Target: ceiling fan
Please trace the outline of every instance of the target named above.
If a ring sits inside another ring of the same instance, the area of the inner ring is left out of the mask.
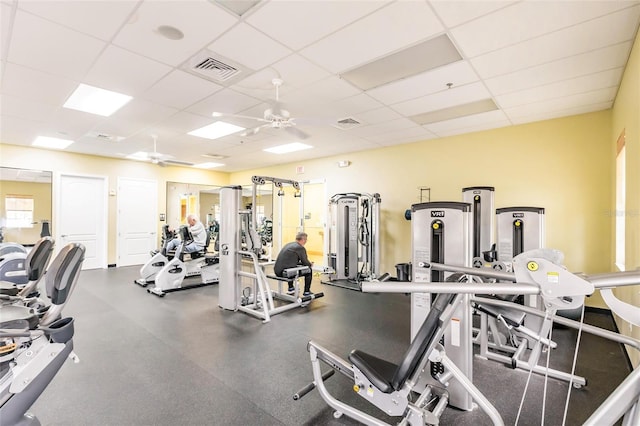
[[[283,129],[294,136],[300,139],[306,139],[310,136],[296,127],[295,119],[290,114],[288,110],[283,109],[279,99],[279,87],[283,84],[283,80],[279,78],[274,78],[271,83],[275,86],[276,94],[275,103],[264,111],[263,117],[259,117],[213,112],[211,116],[218,117],[227,116],[254,120],[265,123],[246,130],[239,135],[242,136],[251,136],[257,134],[261,129],[266,128]]]
[[[159,166],[164,167],[168,165],[174,165],[193,166],[195,163],[186,162],[172,159],[173,157],[169,155],[162,154],[157,151],[157,135],[152,135],[154,143],[153,147],[153,151],[146,154],[148,161]]]

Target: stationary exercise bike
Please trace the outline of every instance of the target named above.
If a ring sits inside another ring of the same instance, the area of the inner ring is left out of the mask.
[[[167,244],[176,237],[176,232],[169,229],[169,225],[163,225],[162,232],[162,236],[161,249],[153,251],[151,259],[142,266],[140,270],[140,277],[133,282],[144,287],[154,282],[157,274],[169,261],[173,253],[167,253]]]
[[[162,297],[168,292],[183,290],[213,284],[219,282],[219,256],[206,252],[210,243],[210,235],[208,232],[204,248],[202,250],[194,252],[186,252],[185,248],[193,239],[187,226],[182,226],[179,231],[181,239],[181,243],[177,248],[172,259],[166,263],[156,275],[154,282],[155,286],[147,289],[148,292],[156,295]],[[200,276],[202,279],[198,282],[185,282],[185,278]]]
[[[36,426],[41,424],[36,417],[26,412],[38,398],[58,372],[68,357],[79,362],[73,351],[74,320],[70,317],[62,318],[62,310],[76,285],[84,258],[85,248],[81,244],[70,243],[61,250],[52,263],[45,277],[47,294],[51,300],[51,304],[42,317],[30,307],[17,305],[4,305],[0,310],[0,419],[3,426]],[[3,299],[21,299],[17,296],[1,295]]]

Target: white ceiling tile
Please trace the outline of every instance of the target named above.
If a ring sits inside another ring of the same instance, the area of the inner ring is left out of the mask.
[[[469,116],[467,116],[430,124],[423,126],[424,127],[435,134],[442,135],[447,134],[448,132],[460,130],[468,128],[477,128],[478,126],[491,125],[494,123],[500,123],[509,122],[503,111],[499,110],[495,110]]]
[[[128,22],[114,39],[113,43],[132,51],[174,66],[179,64],[187,59],[223,33],[236,23],[237,19],[223,9],[205,1],[183,1],[179,2],[165,1],[145,1],[137,10]],[[172,26],[183,32],[184,38],[180,40],[173,40],[165,38],[157,32],[157,28],[163,25]]]
[[[333,32],[387,4],[387,1],[292,1],[271,1],[246,18],[246,22],[268,35],[295,50],[299,49]]]
[[[511,121],[515,125],[539,121],[575,115],[582,114],[610,109],[613,104],[613,100],[604,102],[565,109],[561,110],[549,111],[540,110],[529,114],[512,118]]]
[[[423,96],[441,91],[447,88],[446,84],[451,82],[455,86],[459,86],[478,81],[478,76],[467,61],[459,61],[418,75],[404,79],[366,91],[369,95],[385,104],[389,105]]]
[[[358,114],[362,112],[378,109],[384,106],[379,102],[366,94],[363,93],[340,100],[336,102],[333,102],[329,105],[334,115],[349,115]]]
[[[359,112],[355,118],[359,121],[364,124],[371,124],[394,120],[402,117],[399,113],[387,107],[377,109],[360,113]]]
[[[246,24],[241,23],[225,33],[213,43],[208,46],[208,49],[228,57],[233,57],[234,60],[254,70],[258,70],[279,60],[292,53],[292,51],[253,28]]]
[[[364,64],[399,50],[435,35],[443,31],[443,27],[426,2],[404,1],[393,3],[302,50],[300,53],[317,64],[335,73],[342,72],[359,65]]]
[[[167,129],[180,133],[185,134],[195,129],[211,124],[213,120],[210,116],[208,117],[200,115],[188,113],[189,112],[179,112],[160,123],[155,125],[156,128]]]
[[[39,134],[41,122],[3,115],[4,116],[0,116],[0,121],[2,124],[0,127],[0,139],[2,143],[22,145],[30,145]],[[47,136],[57,136],[54,134],[48,134]]]
[[[477,19],[451,30],[454,42],[464,53],[468,57],[472,57],[501,48],[607,14],[634,4],[630,1],[589,1],[579,2],[580,7],[576,7],[576,3],[569,1],[536,1],[532,0],[519,2]]]
[[[175,70],[169,74],[141,95],[142,98],[161,104],[179,109],[183,109],[224,88],[216,83],[195,76],[179,70]]]
[[[515,3],[514,1],[499,0],[497,1],[489,1],[485,0],[481,1],[453,1],[431,0],[429,2],[446,26],[450,28],[487,14]]]
[[[213,112],[217,112],[231,114],[235,114],[245,110],[246,109],[261,103],[259,100],[234,91],[227,88],[217,92],[189,108],[188,111],[208,117],[211,117],[211,122],[215,121],[211,115]]]
[[[349,97],[362,92],[338,77],[332,76],[316,83],[283,96],[283,101],[289,105],[296,105],[298,113],[298,115],[311,115],[320,108],[323,109],[325,104]],[[314,99],[313,103],[308,102],[309,99]]]
[[[294,54],[287,57],[269,67],[275,69],[280,77],[284,80],[285,85],[295,88],[300,88],[312,83],[326,78],[330,76],[328,72],[307,60],[298,54]]]
[[[53,114],[57,107],[53,105],[22,98],[21,97],[4,94],[0,97],[0,114],[9,116],[38,121],[45,121]]]
[[[137,96],[156,82],[165,75],[170,72],[172,68],[166,65],[115,46],[110,45],[100,56],[83,80],[85,83],[131,96]]]
[[[505,113],[511,120],[521,117],[544,112],[561,111],[579,107],[583,105],[598,104],[613,102],[617,92],[617,87],[612,88],[607,88],[579,94],[519,106],[511,108],[504,108]]]
[[[395,144],[399,141],[403,141],[403,143],[407,143],[434,138],[433,133],[423,127],[417,126],[419,127],[413,127],[369,136],[365,138],[372,142],[383,145],[390,144]]]
[[[558,31],[548,34],[477,57],[472,60],[473,65],[480,75],[486,78],[507,73],[605,47],[614,44],[633,39],[637,30],[640,17],[640,5]],[[610,31],[602,32],[598,31],[599,28],[608,28]]]
[[[46,69],[49,73],[78,80],[82,78],[105,46],[104,42],[19,10],[16,14],[7,61],[37,69]]]
[[[113,116],[106,120],[102,121],[90,130],[97,132],[118,136],[127,138],[139,132],[144,131],[144,128],[134,121],[127,118],[118,118]]]
[[[439,138],[440,137],[444,137],[456,135],[482,131],[505,127],[510,126],[512,123],[508,120],[504,120],[495,122],[483,123],[472,126],[466,127],[467,128],[454,129],[443,131],[437,134]]]
[[[10,38],[11,31],[12,27],[13,15],[13,11],[11,6],[2,2],[0,5],[0,57],[3,61],[5,59],[8,52],[6,50],[8,46],[7,42]]]
[[[139,2],[131,0],[105,1],[58,1],[21,1],[18,8],[63,25],[77,31],[108,41],[115,35],[116,31],[120,28]]]
[[[21,98],[37,101],[56,106],[61,106],[75,89],[77,87],[77,83],[71,80],[38,71],[14,64],[7,63],[3,77],[2,93],[7,94],[14,95]]]
[[[526,89],[590,74],[606,70],[625,66],[632,45],[630,41],[622,43],[538,66],[485,80],[486,85],[494,95],[499,95]]]
[[[395,104],[391,107],[396,111],[406,116],[410,116],[431,111],[443,109],[492,97],[483,84],[478,82],[443,90],[443,91],[419,98]]]
[[[146,127],[165,120],[179,111],[176,109],[165,106],[140,99],[133,99],[114,114],[112,117],[118,120],[128,120],[136,123],[141,127]]]
[[[400,131],[415,127],[419,127],[417,124],[410,120],[405,118],[401,118],[396,120],[366,126],[358,127],[348,131],[350,133],[354,135],[367,138],[384,134],[389,132]]]
[[[96,124],[105,120],[105,118],[97,115],[60,107],[54,113],[44,124],[43,129],[48,129],[51,133],[62,135],[61,137],[74,140],[82,136],[91,130]]]
[[[624,69],[621,67],[572,79],[524,90],[496,96],[496,101],[501,108],[509,108],[525,104],[582,93],[604,88],[617,87],[620,82]]]

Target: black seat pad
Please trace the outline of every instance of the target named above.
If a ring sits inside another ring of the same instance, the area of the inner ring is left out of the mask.
[[[351,352],[348,357],[349,361],[360,370],[373,385],[383,393],[390,393],[394,391],[391,381],[398,367],[397,365],[356,349]]]

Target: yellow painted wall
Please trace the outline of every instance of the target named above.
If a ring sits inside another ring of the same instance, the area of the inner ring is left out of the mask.
[[[624,129],[626,136],[626,167],[625,250],[625,264],[627,271],[640,267],[640,34],[638,32],[622,81],[612,112],[612,123],[610,139],[614,142],[609,146],[609,157],[612,169],[612,180],[610,190],[611,197],[610,204],[615,211],[615,169],[616,149],[615,142],[620,134]],[[615,294],[622,300],[636,306],[640,306],[640,297],[639,286],[618,289]],[[640,330],[618,319],[618,327],[622,333],[640,340]],[[630,353],[633,364],[637,366],[640,362],[639,353]],[[614,254],[615,244],[615,232],[611,237],[612,263],[615,258]],[[614,225],[612,217],[612,230]]]
[[[56,151],[46,150],[14,145],[0,144],[0,166],[9,167],[35,169],[51,171],[55,174],[62,172],[107,177],[109,190],[117,190],[117,177],[124,177],[156,180],[158,184],[158,212],[162,213],[166,211],[166,185],[168,181],[186,182],[205,185],[228,185],[229,174],[225,173],[185,167],[161,167],[149,163]],[[108,264],[116,264],[117,195],[109,197],[108,206]],[[55,206],[55,200],[56,188],[54,179],[52,205]],[[52,219],[52,228],[54,228],[56,221],[54,207]],[[158,222],[158,235],[160,235],[161,222]]]
[[[611,111],[593,113],[380,149],[232,174],[230,180],[234,185],[249,182],[252,174],[302,180],[311,179],[326,179],[327,194],[346,192],[381,193],[381,272],[395,273],[395,264],[411,260],[410,222],[404,219],[404,210],[420,200],[419,186],[431,187],[431,201],[461,201],[463,186],[495,186],[495,207],[526,206],[544,207],[546,211],[546,229],[547,247],[561,249],[565,254],[569,270],[591,273],[611,270],[611,222],[610,217],[611,165],[606,159],[610,157]],[[353,164],[345,169],[337,167],[338,160],[349,160]],[[588,300],[591,305],[601,306],[599,295]],[[299,176],[295,173],[297,165],[304,165],[305,173]]]
[[[5,228],[3,232],[5,242],[13,242],[24,245],[33,245],[40,237],[43,220],[51,220],[52,214],[52,185],[48,183],[22,182],[15,181],[0,181],[0,219],[0,226],[4,226],[4,220],[6,217],[4,200],[7,195],[20,195],[29,196],[34,199],[34,214],[33,218],[36,223],[30,228]],[[53,231],[50,225],[50,231]]]

